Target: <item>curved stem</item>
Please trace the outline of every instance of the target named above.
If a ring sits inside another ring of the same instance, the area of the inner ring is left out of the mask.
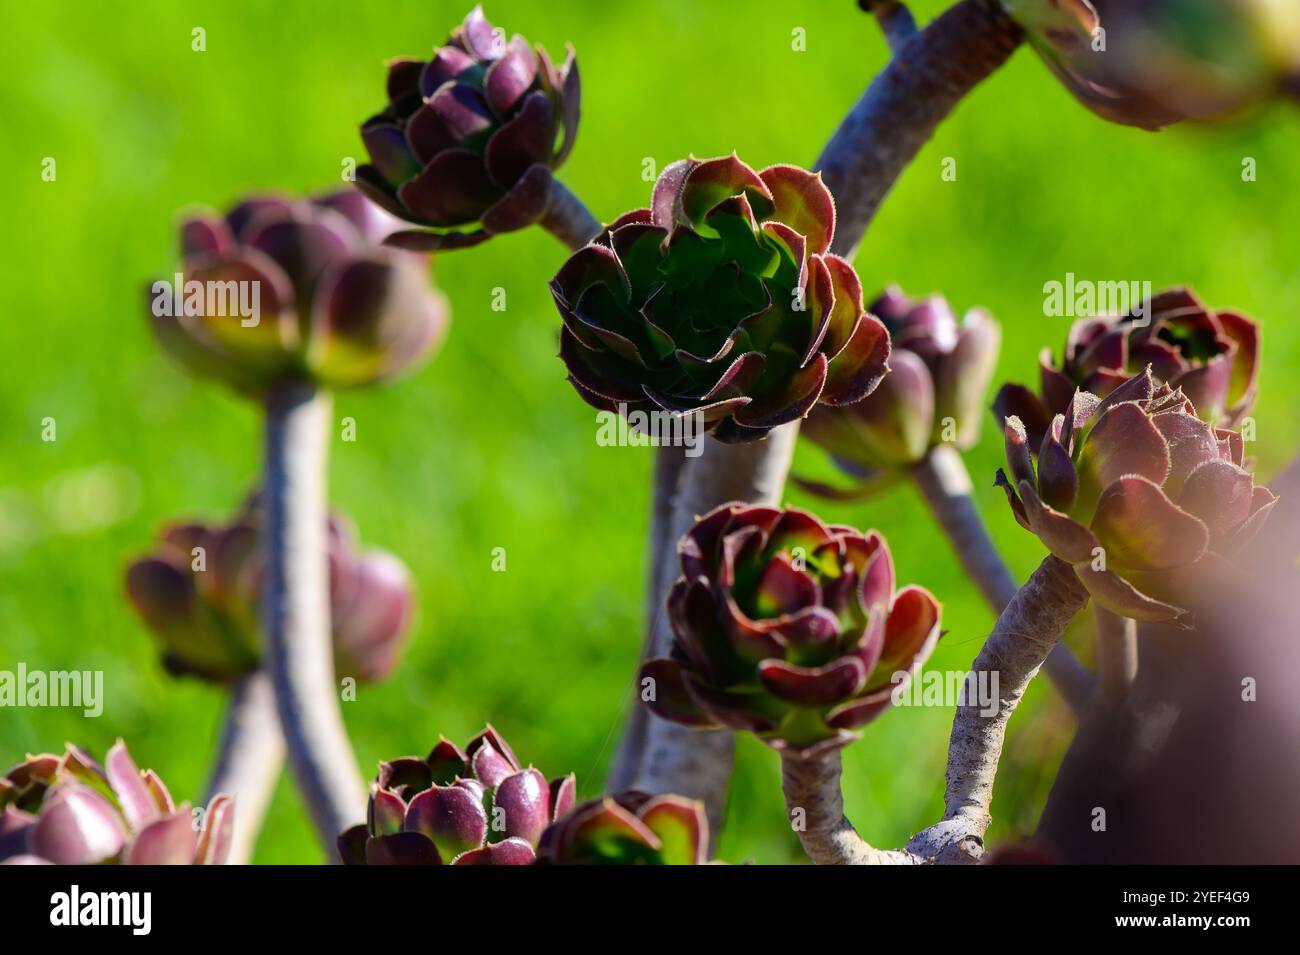
[[[733,501],[779,505],[798,433],[798,421],[774,429],[761,441],[729,446],[709,439],[699,457],[686,462],[666,539],[674,542],[688,531],[698,517],[719,505]],[[654,793],[675,793],[704,800],[713,832],[720,830],[732,765],[734,744],[731,730],[697,730],[674,724],[647,713],[643,738],[629,778],[631,787]],[[667,656],[674,637],[665,613],[658,613],[650,636],[649,657]],[[675,554],[668,550],[660,564],[658,604],[662,604],[677,574]]]
[[[326,447],[331,402],[328,395],[302,383],[289,383],[274,390],[265,402],[264,549],[266,564],[262,605],[266,668],[270,676],[289,760],[321,842],[331,859],[337,861],[336,835],[365,818],[364,786],[343,723],[333,671],[326,548]]]
[[[999,614],[1017,592],[1015,581],[999,555],[973,502],[971,478],[959,452],[950,445],[937,445],[913,471],[913,478],[928,506],[953,547],[966,573],[977,586],[991,610]],[[1045,667],[1048,677],[1066,702],[1077,715],[1083,712],[1094,694],[1096,681],[1062,642],[1052,648]]]
[[[1114,705],[1123,703],[1136,676],[1138,667],[1138,653],[1136,621],[1115,614],[1099,606],[1094,606],[1094,613],[1097,630],[1097,660],[1102,694],[1108,703]]]
[[[243,677],[231,687],[214,766],[204,800],[207,805],[215,795],[225,792],[235,796],[234,828],[228,864],[248,864],[251,860],[256,838],[277,783],[283,763],[284,749],[271,681],[266,671],[258,670]]]
[[[917,33],[917,26],[909,9],[898,0],[859,0],[861,6],[874,15],[892,51],[897,52],[907,40]]]
[[[540,225],[571,249],[575,250],[587,244],[601,232],[603,226],[591,213],[580,199],[557,179],[553,179],[550,188],[547,208],[540,221]]]
[[[889,65],[879,74],[840,125],[815,164],[838,202],[834,252],[850,259],[886,194],[942,121],[965,95],[1006,61],[1022,40],[1023,31],[1003,10],[997,0],[962,0],[901,44]]]
[[[840,749],[805,757],[781,753],[782,784],[789,820],[810,859],[819,865],[907,864],[920,861],[904,852],[875,849],[860,836],[844,814],[840,782],[842,769]]]

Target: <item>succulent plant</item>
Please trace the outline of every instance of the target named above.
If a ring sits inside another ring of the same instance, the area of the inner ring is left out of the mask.
[[[1252,408],[1256,398],[1260,346],[1258,324],[1253,320],[1231,311],[1212,311],[1186,287],[1161,291],[1127,315],[1082,319],[1071,326],[1060,365],[1054,364],[1050,348],[1040,353],[1041,397],[1021,385],[1005,384],[995,399],[994,412],[999,424],[1009,415],[1019,416],[1035,449],[1039,446],[1054,416],[1065,412],[1078,387],[1102,399],[1149,365],[1156,380],[1181,390],[1207,422],[1221,428],[1235,428]]]
[[[1300,77],[1300,9],[1288,0],[1001,0],[1004,7],[1025,29],[1030,43],[1065,86],[1084,105],[1107,120],[1155,130],[1184,119],[1219,119],[1271,94]]]
[[[545,830],[538,848],[538,861],[543,864],[582,865],[598,864],[611,865],[701,865],[707,862],[709,835],[707,816],[702,803],[675,795],[651,795],[638,791],[626,791],[615,795],[582,803]]]
[[[394,375],[423,357],[442,336],[448,319],[445,298],[429,287],[419,257],[377,245],[393,226],[391,218],[352,190],[306,201],[259,195],[242,201],[223,217],[201,212],[184,221],[181,231],[183,264],[175,282],[154,282],[149,310],[155,331],[165,349],[193,373],[221,380],[242,392],[258,397],[285,380],[299,380],[333,388],[365,385]]]
[[[507,43],[477,5],[428,61],[401,57],[388,63],[387,107],[362,125],[360,132],[371,162],[357,168],[356,185],[368,197],[398,217],[424,228],[397,232],[389,243],[420,251],[469,247],[500,233],[517,230],[537,221],[546,210],[554,171],[564,162],[573,146],[579,119],[581,94],[578,68],[571,46],[565,63],[557,68],[540,45],[534,50],[518,33]]]
[[[849,262],[828,252],[834,232],[834,203],[820,176],[786,164],[756,172],[735,156],[675,162],[663,170],[654,187],[651,207],[622,215],[590,244],[571,255],[550,285],[564,323],[560,352],[577,393],[598,410],[696,413],[719,440],[734,442],[759,439],[776,426],[801,418],[817,403],[850,404],[871,393],[885,373],[889,350],[885,327],[862,309],[860,281]]]
[[[1056,415],[1034,461],[1025,427],[1016,415],[1006,418],[1005,437],[1010,479],[1000,468],[997,477],[1018,522],[1036,535],[1056,557],[1071,564],[1094,600],[1105,609],[1134,619],[1185,623],[1201,583],[1222,575],[1230,558],[1255,536],[1277,499],[1264,487],[1255,487],[1252,475],[1243,466],[1243,443],[1239,433],[1215,428],[1198,416],[1192,402],[1180,391],[1155,382],[1149,367],[1101,398],[1082,390],[1076,391],[1065,413]]]
[[[721,506],[699,520],[677,545],[683,573],[670,592],[667,609],[675,638],[670,658],[651,660],[641,670],[642,687],[654,687],[650,710],[666,719],[692,726],[723,726],[753,732],[775,749],[806,755],[833,750],[857,738],[855,731],[889,708],[895,687],[903,688],[931,653],[940,636],[940,606],[926,590],[912,585],[895,592],[894,566],[885,540],[878,534],[824,523],[805,511],[733,504]]]
[[[263,564],[260,542],[261,508],[256,495],[227,525],[192,523],[171,525],[162,531],[156,552],[131,564],[126,575],[128,599],[162,645],[164,666],[171,672],[226,683],[258,668],[261,662],[260,604]],[[409,628],[413,605],[413,586],[405,565],[396,557],[381,550],[358,551],[355,532],[341,516],[330,515],[327,535],[332,626],[336,673],[366,681],[382,679],[394,670]]]
[[[978,440],[984,397],[996,364],[1001,333],[995,321],[983,310],[971,309],[959,325],[946,299],[937,295],[915,302],[896,288],[887,289],[868,309],[883,321],[891,336],[890,371],[871,394],[847,408],[819,405],[810,412],[801,433],[829,452],[844,471],[862,479],[864,487],[875,487],[920,461],[933,446],[946,443],[964,451]],[[816,492],[820,486],[802,482]]]
[[[535,768],[524,769],[505,741],[489,723],[463,750],[442,737],[427,758],[407,757],[381,763],[377,778],[371,785],[367,822],[341,833],[338,842],[342,859],[349,864],[527,865],[535,860],[535,848],[546,827],[571,810],[575,800],[575,778],[572,774],[550,782]]]
[[[70,743],[61,756],[45,754],[30,756],[0,779],[0,860],[7,864],[34,863],[85,865],[108,863],[153,865],[164,864],[224,864],[229,851],[235,806],[233,797],[222,793],[214,797],[201,815],[201,828],[188,804],[176,805],[163,782],[153,770],[140,771],[120,738],[109,750],[103,767]]]

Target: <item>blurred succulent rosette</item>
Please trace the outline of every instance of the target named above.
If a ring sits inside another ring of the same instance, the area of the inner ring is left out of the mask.
[[[407,757],[381,763],[378,776],[371,785],[367,822],[341,833],[337,844],[346,864],[377,865],[386,864],[525,865],[534,863],[536,846],[547,826],[570,811],[575,803],[575,778],[572,774],[549,782],[535,767],[524,769],[507,743],[489,723],[463,750],[442,737],[427,758]]]
[[[1260,529],[1277,499],[1243,467],[1243,443],[1239,433],[1216,428],[1199,417],[1191,401],[1180,391],[1155,381],[1149,368],[1118,386],[1104,399],[1079,389],[1063,414],[1056,415],[1034,461],[1025,427],[1016,415],[1005,419],[1005,442],[1010,477],[999,468],[996,482],[1004,488],[1017,522],[1037,536],[1053,555],[1073,565],[1081,582],[1100,606],[1129,618],[1185,624],[1205,585],[1230,573],[1230,561]]]
[[[722,506],[700,519],[677,545],[683,573],[670,592],[667,609],[675,638],[670,657],[649,661],[641,670],[642,688],[654,688],[648,707],[664,719],[699,727],[722,725],[755,734],[776,749],[804,756],[840,748],[858,737],[857,730],[881,714],[929,656],[940,637],[940,604],[924,589],[911,585],[895,591],[895,569],[885,540],[878,534],[824,523],[805,511],[733,504]]]
[[[986,392],[996,365],[1000,341],[1000,328],[988,313],[980,309],[969,310],[960,323],[942,295],[915,301],[891,286],[868,309],[884,323],[891,338],[890,370],[875,390],[864,399],[844,408],[818,404],[810,413],[800,433],[828,451],[842,470],[860,480],[864,488],[880,486],[922,460],[932,447],[945,443],[965,451],[978,440]],[[800,482],[817,493],[821,486]]]
[[[1156,294],[1125,315],[1097,317],[1077,321],[1071,326],[1060,364],[1055,363],[1050,348],[1040,352],[1040,396],[1016,383],[1002,386],[994,402],[994,414],[1000,424],[1010,414],[1019,417],[1037,450],[1055,415],[1065,413],[1078,387],[1102,399],[1149,365],[1156,381],[1181,390],[1207,422],[1222,428],[1236,428],[1253,407],[1256,398],[1260,353],[1259,327],[1255,321],[1236,312],[1211,310],[1188,288],[1173,288]]]
[[[229,852],[235,807],[233,796],[217,794],[201,813],[192,812],[187,802],[176,806],[165,784],[153,770],[139,771],[122,739],[109,749],[103,767],[70,743],[62,755],[44,754],[30,756],[0,779],[0,860],[7,864],[38,863],[70,865],[125,864],[141,865],[224,864]]]
[[[538,846],[538,861],[543,864],[580,865],[706,865],[709,839],[707,817],[702,803],[675,795],[653,795],[631,790],[581,804],[546,829]]]
[[[1029,41],[1060,81],[1085,106],[1107,120],[1154,130],[1185,119],[1210,120],[1225,117],[1282,90],[1300,90],[1300,7],[1292,0],[1002,0],[1002,5],[1025,29]]]
[[[226,524],[185,523],[168,526],[161,532],[155,552],[132,563],[126,573],[127,596],[145,624],[160,641],[164,666],[173,673],[226,684],[258,668],[261,662],[260,600],[264,565],[260,542],[262,516],[259,498],[255,496]],[[327,540],[332,631],[336,674],[365,681],[381,680],[395,669],[408,634],[413,612],[413,586],[408,570],[398,558],[383,550],[359,550],[354,528],[339,515],[329,515]]]
[[[398,217],[423,228],[401,231],[390,237],[389,243],[420,251],[469,247],[498,234],[523,228],[542,217],[549,199],[553,170],[558,169],[573,147],[579,121],[581,96],[578,67],[571,47],[563,66],[556,67],[540,44],[535,49],[518,33],[507,43],[503,31],[491,25],[477,5],[428,61],[401,57],[388,63],[387,106],[361,126],[361,136],[371,161],[357,169],[356,185],[368,197]]]
[[[737,442],[763,438],[772,428],[804,417],[817,403],[850,404],[870,393],[885,374],[890,345],[883,324],[863,310],[860,283],[850,263],[829,252],[835,225],[834,201],[818,175],[786,164],[756,172],[734,155],[720,159],[677,161],[663,170],[654,187],[651,208],[626,213],[564,264],[550,286],[563,321],[561,355],[577,393],[595,408],[608,411],[694,413],[720,441]]]
[[[244,393],[259,397],[287,379],[333,388],[360,386],[389,378],[423,358],[443,336],[448,316],[445,298],[429,286],[422,258],[378,244],[394,227],[392,218],[354,191],[345,191],[309,201],[259,195],[242,201],[223,217],[205,212],[189,216],[181,225],[182,266],[176,277],[151,285],[149,307],[154,330],[165,349],[192,373],[222,381]]]

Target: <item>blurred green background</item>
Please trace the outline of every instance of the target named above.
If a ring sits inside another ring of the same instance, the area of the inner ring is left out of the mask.
[[[151,640],[122,599],[122,569],[167,519],[226,516],[258,477],[260,435],[256,410],[216,386],[189,380],[156,349],[146,324],[142,288],[174,267],[176,212],[193,203],[224,208],[248,190],[316,191],[338,186],[345,157],[363,157],[356,126],[381,105],[386,57],[427,53],[464,14],[469,0],[56,2],[9,8],[0,45],[0,166],[4,280],[0,285],[0,668],[104,669],[107,703],[99,720],[71,710],[0,708],[0,762],[75,740],[99,755],[119,734],[183,796],[200,792],[223,708],[218,691],[163,675]],[[594,414],[574,396],[556,356],[558,320],[545,285],[566,254],[551,236],[532,229],[438,259],[434,270],[454,309],[449,342],[426,369],[385,389],[338,396],[335,415],[356,418],[358,441],[332,443],[331,499],[359,523],[363,542],[396,551],[412,568],[420,591],[417,631],[401,672],[343,707],[359,759],[368,774],[380,758],[428,750],[440,732],[462,742],[488,719],[548,775],[575,770],[583,795],[597,794],[627,703],[641,626],[651,450],[597,447]],[[1227,129],[1143,133],[1104,124],[1077,106],[1026,49],[960,107],[904,177],[864,241],[855,263],[869,291],[896,280],[912,291],[943,290],[957,308],[987,305],[1004,324],[1003,378],[1032,380],[1040,347],[1061,348],[1068,320],[1042,317],[1043,284],[1073,271],[1080,278],[1193,284],[1211,303],[1261,317],[1267,329],[1256,454],[1266,475],[1299,443],[1300,218],[1295,215],[1297,116],[1277,109]],[[584,84],[582,132],[562,177],[603,220],[648,201],[642,164],[736,151],[751,164],[809,163],[887,55],[874,24],[850,2],[733,4],[679,0],[612,2],[492,0],[487,16],[558,53],[567,39],[577,46]],[[897,846],[940,811],[949,709],[889,712],[845,755],[848,814],[876,845]],[[967,668],[992,620],[909,487],[862,505],[827,506],[790,493],[831,520],[878,527],[889,538],[902,579],[929,586],[944,604],[947,631],[931,666]],[[1032,831],[1072,723],[1041,680],[1014,721],[995,805],[995,837]],[[776,755],[743,738],[721,858],[775,863],[802,859],[783,812]],[[1002,445],[990,426],[969,461],[991,531],[1021,576],[1042,557],[1038,544],[1015,526],[991,479]],[[319,853],[288,778],[282,780],[256,855],[258,862],[316,861]],[[800,447],[795,470],[829,480],[833,473],[814,447]],[[1257,159],[1258,182],[1242,182],[1242,158]],[[507,572],[491,571],[494,547],[507,549]],[[205,28],[207,52],[191,51],[192,28]],[[943,158],[957,159],[957,181],[940,179]],[[490,309],[493,288],[507,289],[507,311]],[[57,420],[57,441],[41,441],[43,418]],[[41,180],[43,158],[56,158],[57,181]],[[929,0],[912,5],[926,19],[945,5]],[[1087,655],[1086,620],[1070,640]],[[792,50],[793,29],[806,30],[806,51]]]

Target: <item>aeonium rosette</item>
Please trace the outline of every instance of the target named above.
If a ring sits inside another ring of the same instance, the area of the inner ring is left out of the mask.
[[[1155,382],[1149,367],[1101,398],[1078,389],[1064,413],[1056,415],[1038,451],[1036,466],[1024,425],[1014,414],[1005,421],[1006,449],[1010,477],[999,468],[997,476],[1018,522],[1037,536],[1052,554],[1071,565],[1098,605],[1131,619],[1184,622],[1204,583],[1224,574],[1228,562],[1257,532],[1278,499],[1264,487],[1257,487],[1244,465],[1241,434],[1207,424],[1182,392]]]
[[[518,33],[508,42],[477,5],[428,61],[402,57],[388,63],[387,106],[361,126],[361,135],[371,162],[356,169],[356,185],[368,197],[398,217],[423,228],[392,234],[389,243],[420,251],[469,247],[500,233],[520,229],[540,219],[548,203],[553,171],[563,163],[574,145],[580,113],[580,80],[573,49],[558,68],[540,45],[534,49]]]
[[[154,552],[130,564],[126,576],[127,595],[134,608],[161,644],[163,664],[173,674],[195,676],[212,682],[228,683],[258,668],[262,662],[260,612],[264,567],[261,545],[262,510],[256,495],[227,524],[183,523],[165,527]],[[413,584],[406,566],[395,556],[379,549],[360,550],[354,528],[341,515],[329,514],[326,541],[329,572],[330,615],[336,674],[365,681],[379,680],[391,673],[399,659],[413,614]]]
[[[371,785],[367,822],[340,834],[337,845],[346,864],[379,864],[528,865],[535,861],[535,849],[546,827],[572,809],[575,801],[575,778],[572,774],[549,782],[535,767],[524,768],[500,734],[489,723],[463,750],[443,737],[426,758],[406,757],[381,763],[377,778]]]
[[[934,446],[949,444],[964,451],[978,440],[986,391],[996,364],[1000,339],[998,324],[982,309],[970,309],[959,323],[946,299],[939,295],[913,301],[896,288],[889,288],[869,308],[887,327],[891,338],[890,371],[871,394],[848,407],[816,406],[800,432],[830,453],[842,470],[860,480],[862,493],[893,480],[921,461]],[[800,481],[808,490],[837,497],[852,496],[859,491],[838,491]]]
[[[702,517],[677,545],[683,573],[668,595],[668,611],[675,639],[670,658],[649,661],[641,670],[642,687],[653,687],[649,707],[662,718],[698,727],[722,725],[755,733],[772,747],[803,755],[838,748],[858,737],[854,731],[881,714],[929,656],[940,637],[940,606],[925,589],[911,585],[896,591],[894,567],[886,542],[876,533],[823,523],[803,510],[727,504]]]
[[[1054,363],[1051,350],[1045,347],[1040,354],[1040,396],[1022,385],[1004,384],[994,401],[994,412],[999,423],[1011,414],[1020,418],[1036,451],[1054,416],[1065,412],[1077,387],[1102,399],[1149,365],[1155,380],[1179,389],[1193,403],[1197,414],[1216,427],[1235,428],[1250,411],[1256,398],[1260,353],[1259,324],[1238,312],[1210,310],[1189,288],[1173,288],[1161,291],[1126,314],[1079,319],[1071,325],[1060,363]]]
[[[121,864],[149,865],[176,864],[224,864],[230,849],[235,803],[233,796],[217,794],[200,815],[185,804],[176,805],[164,783],[153,770],[140,771],[120,738],[109,750],[103,766],[69,743],[62,755],[44,754],[30,756],[0,779],[0,861],[6,864],[39,863],[74,865]]]
[[[656,795],[631,790],[581,804],[555,822],[543,833],[538,848],[538,862],[544,864],[577,865],[697,865],[706,864],[709,839],[708,819],[702,803],[676,795]]]
[[[651,207],[623,214],[590,244],[571,255],[550,285],[563,322],[560,351],[571,381],[581,398],[602,411],[696,414],[720,441],[736,442],[763,438],[772,428],[801,418],[818,403],[849,404],[872,392],[886,371],[889,347],[885,326],[863,310],[860,281],[849,262],[829,252],[835,225],[834,201],[819,176],[794,166],[778,165],[757,172],[734,156],[706,160],[686,159],[665,167],[654,187]]]
[[[390,378],[419,360],[439,342],[447,323],[446,300],[429,286],[421,257],[379,245],[395,224],[393,219],[353,190],[306,201],[273,196],[255,196],[238,203],[224,217],[203,212],[186,218],[181,228],[182,264],[175,283],[155,282],[150,291],[153,328],[164,348],[194,374],[218,379],[240,391],[258,398],[286,380],[333,388],[361,386]]]

